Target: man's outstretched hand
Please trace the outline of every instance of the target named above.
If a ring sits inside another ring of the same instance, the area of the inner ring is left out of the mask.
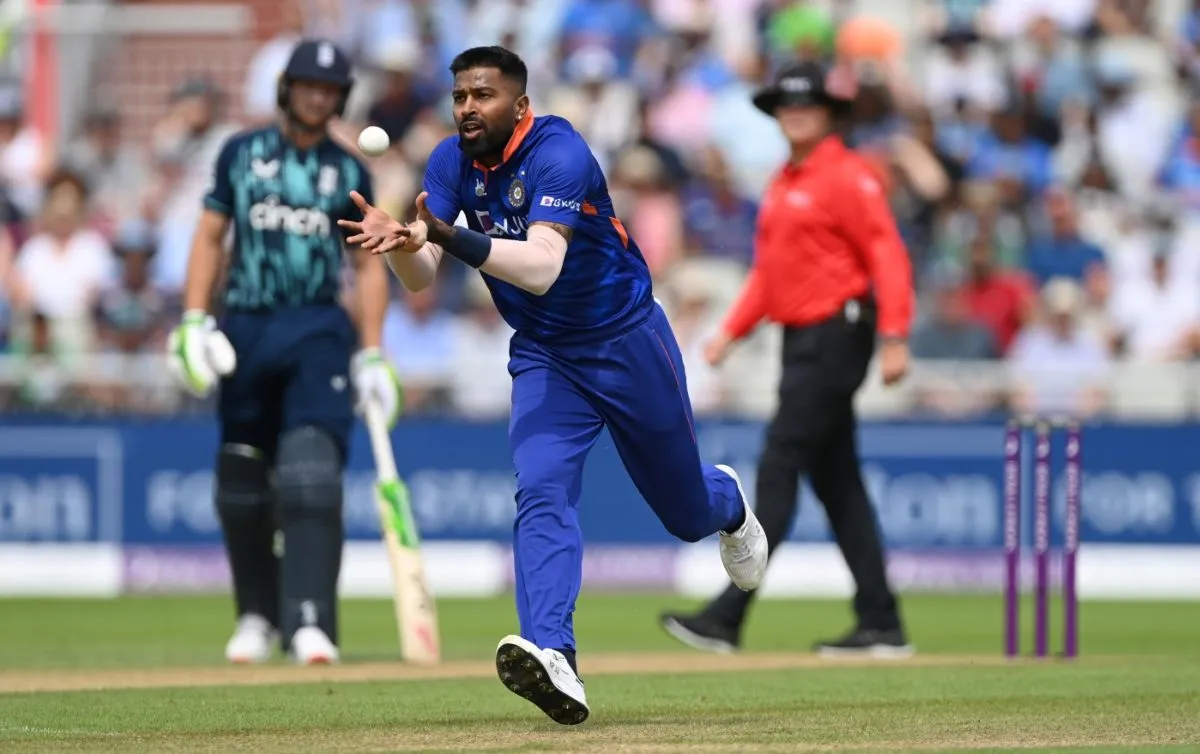
[[[346,239],[347,243],[355,245],[373,254],[382,254],[399,250],[412,253],[420,249],[425,243],[424,228],[420,229],[420,239],[416,238],[415,229],[391,218],[386,212],[369,204],[363,196],[356,191],[351,191],[349,196],[363,213],[363,219],[359,221],[341,219],[337,221],[339,226],[356,234]]]
[[[422,191],[416,198],[417,219],[409,229],[415,234],[421,232],[422,244],[426,241],[444,245],[454,232],[454,227],[446,223],[435,216],[428,210],[426,202],[429,192]]]

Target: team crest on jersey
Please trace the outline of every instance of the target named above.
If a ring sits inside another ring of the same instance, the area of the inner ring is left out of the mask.
[[[525,203],[527,198],[525,186],[519,178],[515,178],[510,185],[508,192],[508,199],[509,203],[514,209],[522,207]]]
[[[475,189],[474,189],[476,197],[481,197],[485,196],[487,192],[486,187],[482,180],[477,179],[475,183]]]
[[[326,165],[321,167],[318,178],[318,192],[324,196],[330,196],[337,191],[338,181],[338,170],[335,166]]]

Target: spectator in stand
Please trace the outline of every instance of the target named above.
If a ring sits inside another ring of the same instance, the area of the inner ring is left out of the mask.
[[[672,188],[662,161],[655,152],[645,147],[635,147],[625,151],[619,158],[610,179],[617,217],[621,217],[638,244],[653,276],[659,279],[682,255],[684,243],[683,212],[679,196]]]
[[[1180,125],[1168,151],[1164,165],[1158,175],[1158,186],[1173,194],[1178,203],[1194,211],[1200,211],[1200,89],[1194,83],[1190,92],[1190,100],[1186,118]]]
[[[107,378],[106,385],[96,393],[96,399],[110,407],[136,411],[151,405],[152,394],[138,387],[146,361],[132,361],[129,357],[150,354],[158,355],[162,352],[170,322],[182,315],[180,306],[154,287],[149,278],[150,261],[157,247],[150,226],[140,219],[123,223],[117,234],[113,248],[120,262],[120,278],[104,290],[97,301],[96,314],[98,341],[104,353],[101,363],[103,376]]]
[[[154,127],[151,138],[151,147],[159,174],[146,207],[148,220],[155,224],[159,247],[154,257],[152,277],[156,285],[169,292],[180,291],[183,286],[193,233],[203,207],[203,197],[209,185],[213,166],[220,148],[237,127],[223,118],[224,95],[212,80],[200,76],[184,80],[171,94],[166,115]]]
[[[1154,91],[1139,79],[1139,72],[1127,54],[1117,48],[1098,55],[1094,65],[1094,74],[1099,93],[1096,130],[1099,150],[1123,194],[1134,199],[1147,199],[1170,146],[1176,124],[1171,112],[1161,100],[1161,94]]]
[[[110,235],[123,223],[141,216],[149,183],[149,167],[140,146],[124,138],[120,112],[113,106],[105,106],[90,111],[83,122],[83,134],[68,145],[63,158],[64,166],[80,175],[87,181],[92,199],[93,214],[98,228]]]
[[[699,415],[716,413],[727,405],[729,389],[725,375],[707,362],[704,353],[705,345],[718,334],[722,312],[716,306],[719,289],[718,275],[727,272],[719,266],[711,267],[708,259],[685,259],[672,268],[664,286],[663,304],[670,317],[673,329],[682,355],[689,396],[695,413]]]
[[[832,52],[836,36],[836,26],[824,10],[811,3],[791,1],[775,3],[779,8],[767,21],[766,40],[771,57],[777,63],[787,61],[821,60]]]
[[[30,217],[36,214],[43,197],[44,181],[51,170],[52,150],[35,128],[25,122],[21,91],[17,84],[0,85],[0,181],[7,186],[8,196],[23,216]]]
[[[737,194],[728,166],[719,150],[710,146],[702,152],[700,173],[682,193],[686,249],[688,254],[735,260],[748,267],[752,259],[758,207],[756,203]]]
[[[16,362],[11,374],[16,409],[28,411],[67,410],[79,406],[82,392],[77,378],[80,377],[78,354],[59,337],[61,326],[51,317],[35,308],[22,310],[17,317],[12,349]]]
[[[961,416],[983,412],[1001,405],[1001,396],[987,384],[979,386],[964,378],[971,362],[994,362],[1000,355],[993,331],[972,316],[967,300],[965,272],[956,261],[944,260],[934,268],[929,278],[927,295],[933,311],[914,331],[911,346],[914,358],[927,362],[922,369],[922,378],[916,382],[914,399],[916,407],[944,416]]]
[[[1049,2],[1042,0],[991,0],[987,5],[985,27],[989,35],[1003,42],[1010,42],[1020,37],[1040,16],[1049,16],[1059,28],[1074,36],[1081,36],[1092,26],[1098,0],[1053,0]]]
[[[1122,279],[1117,285],[1112,306],[1117,353],[1132,361],[1143,362],[1176,361],[1192,357],[1193,333],[1200,324],[1200,283],[1189,276],[1178,274],[1172,264],[1169,240],[1164,238],[1155,249],[1148,276]]]
[[[1014,342],[1009,359],[1015,392],[1013,398],[1016,411],[1042,416],[1066,415],[1089,419],[1104,407],[1110,363],[1107,346],[1093,333],[1079,326],[1079,316],[1084,300],[1084,291],[1077,281],[1067,278],[1053,278],[1042,290],[1042,311],[1038,321],[1020,334]]]
[[[1058,122],[1065,104],[1089,107],[1095,102],[1095,93],[1085,58],[1078,41],[1062,34],[1055,21],[1048,15],[1041,15],[1032,20],[1027,33],[1028,44],[1017,46],[1014,52],[1014,71],[1020,90],[1030,95],[1040,118]]]
[[[481,276],[472,272],[466,283],[466,310],[453,324],[453,355],[449,371],[449,388],[451,404],[456,412],[469,419],[492,419],[506,416],[510,413],[512,381],[507,369],[509,357],[509,340],[513,333],[512,329],[501,317]]]
[[[1050,226],[1049,232],[1034,235],[1028,254],[1027,268],[1039,285],[1043,285],[1055,277],[1067,277],[1083,284],[1095,276],[1106,274],[1106,260],[1103,250],[1097,246],[1084,240],[1080,235],[1077,211],[1072,197],[1064,190],[1055,190],[1046,196],[1044,206]]]
[[[925,0],[919,11],[918,22],[922,32],[929,37],[936,38],[948,29],[957,28],[967,28],[979,32],[986,28],[986,10],[992,0]]]
[[[719,113],[720,117],[710,118],[707,124],[708,141],[721,150],[738,193],[744,197],[751,198],[761,196],[775,170],[786,159],[788,152],[787,144],[774,120],[754,107],[751,101],[752,94],[766,74],[770,63],[765,54],[745,57],[737,67],[737,80],[729,84],[716,93],[712,105],[714,113]]]
[[[960,102],[975,111],[990,112],[1003,106],[1005,95],[1002,72],[994,55],[982,44],[976,32],[968,26],[952,26],[944,31],[937,40],[938,45],[930,51],[924,75],[925,104],[940,111],[955,107]]]
[[[418,292],[405,292],[402,299],[393,300],[386,313],[382,334],[383,350],[391,359],[404,387],[405,410],[415,413],[441,411],[449,406],[450,371],[454,363],[454,317],[439,306],[440,283],[435,283]]]
[[[408,136],[411,130],[423,119],[435,117],[434,112],[439,95],[413,76],[418,57],[416,51],[403,47],[394,47],[387,49],[375,63],[383,70],[383,94],[368,108],[367,123],[378,126],[386,132],[393,144],[401,144]]]
[[[693,24],[679,31],[676,37],[679,48],[663,68],[662,81],[651,89],[646,115],[646,126],[651,136],[658,141],[669,144],[684,153],[691,153],[704,148],[708,141],[708,136],[704,129],[696,129],[695,123],[706,123],[720,115],[712,108],[718,91],[735,79],[733,72],[708,47],[709,35],[707,30]]]
[[[497,42],[517,53],[526,63],[529,71],[529,95],[536,102],[555,85],[559,32],[570,3],[566,0],[488,0],[474,3],[466,28],[467,35],[463,48],[489,45]]]
[[[661,31],[642,3],[637,0],[570,0],[560,31],[559,60],[565,62],[579,49],[595,45],[607,48],[615,57],[617,64],[615,76],[621,78],[634,78],[638,67],[638,59],[650,43],[662,39]]]
[[[911,347],[914,358],[944,361],[991,360],[1000,356],[995,334],[984,324],[973,317],[969,304],[964,271],[954,262],[944,262],[935,268],[929,280],[929,294],[932,299],[932,316],[925,319],[914,331]]]
[[[996,182],[1002,193],[1002,199],[1009,203],[1023,203],[1027,198],[1039,195],[1050,186],[1053,177],[1051,152],[1047,144],[1028,134],[1025,114],[1019,99],[1014,99],[992,116],[993,133],[983,138],[967,165],[967,174],[970,179]]]
[[[262,45],[250,60],[245,77],[242,96],[244,114],[251,124],[271,124],[277,117],[278,80],[294,47],[301,39],[305,30],[305,15],[300,0],[276,0],[280,20],[275,34]]]
[[[1108,244],[1105,257],[1111,260],[1114,247],[1136,227],[1140,214],[1137,206],[1119,194],[1107,169],[1097,153],[1093,152],[1085,164],[1075,188],[1075,203],[1077,212],[1080,238],[1095,245]]]
[[[37,312],[52,322],[56,339],[63,348],[72,353],[86,348],[92,337],[91,316],[100,292],[114,279],[115,269],[111,247],[102,235],[86,226],[88,194],[87,184],[81,176],[67,171],[57,171],[47,183],[40,219],[40,231],[24,244],[17,255],[14,297],[15,306],[27,313]]]
[[[965,292],[969,312],[974,319],[983,323],[991,330],[1000,353],[1007,353],[1016,335],[1030,319],[1036,297],[1034,288],[1027,277],[1021,272],[998,269],[994,264],[992,241],[986,233],[980,233],[969,247],[968,276]]]
[[[615,55],[605,47],[597,45],[576,50],[565,64],[567,75],[562,84],[552,89],[548,100],[550,112],[563,116],[583,135],[603,169],[610,169],[613,159],[635,136],[640,106],[638,91],[631,81],[615,77],[618,63]]]

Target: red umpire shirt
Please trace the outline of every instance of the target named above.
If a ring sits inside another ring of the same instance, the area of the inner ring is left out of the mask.
[[[786,326],[801,327],[823,321],[842,309],[848,301],[873,292],[878,309],[878,335],[887,338],[907,338],[913,317],[914,303],[910,262],[877,174],[866,160],[846,147],[839,136],[825,137],[798,166],[789,162],[768,185],[757,221],[754,264],[737,300],[724,322],[725,333],[735,340],[745,337],[765,318]]]

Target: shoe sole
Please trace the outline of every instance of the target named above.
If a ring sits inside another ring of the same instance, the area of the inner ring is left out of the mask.
[[[695,649],[720,654],[731,654],[737,652],[737,647],[727,641],[698,634],[688,629],[684,625],[674,618],[666,618],[661,621],[662,628],[672,636],[681,642]]]
[[[320,666],[337,664],[337,660],[327,656],[320,655],[301,660],[297,660],[296,663],[305,666],[312,666],[316,665]]]
[[[555,722],[564,725],[576,725],[585,722],[589,715],[589,708],[555,686],[541,660],[522,647],[511,644],[503,644],[497,649],[496,666],[499,678],[509,690],[533,703]]]
[[[827,658],[840,659],[866,658],[873,659],[898,660],[908,659],[915,655],[915,648],[910,645],[899,646],[885,645],[872,645],[867,647],[857,648],[829,647],[821,647],[816,650],[816,655]]]

